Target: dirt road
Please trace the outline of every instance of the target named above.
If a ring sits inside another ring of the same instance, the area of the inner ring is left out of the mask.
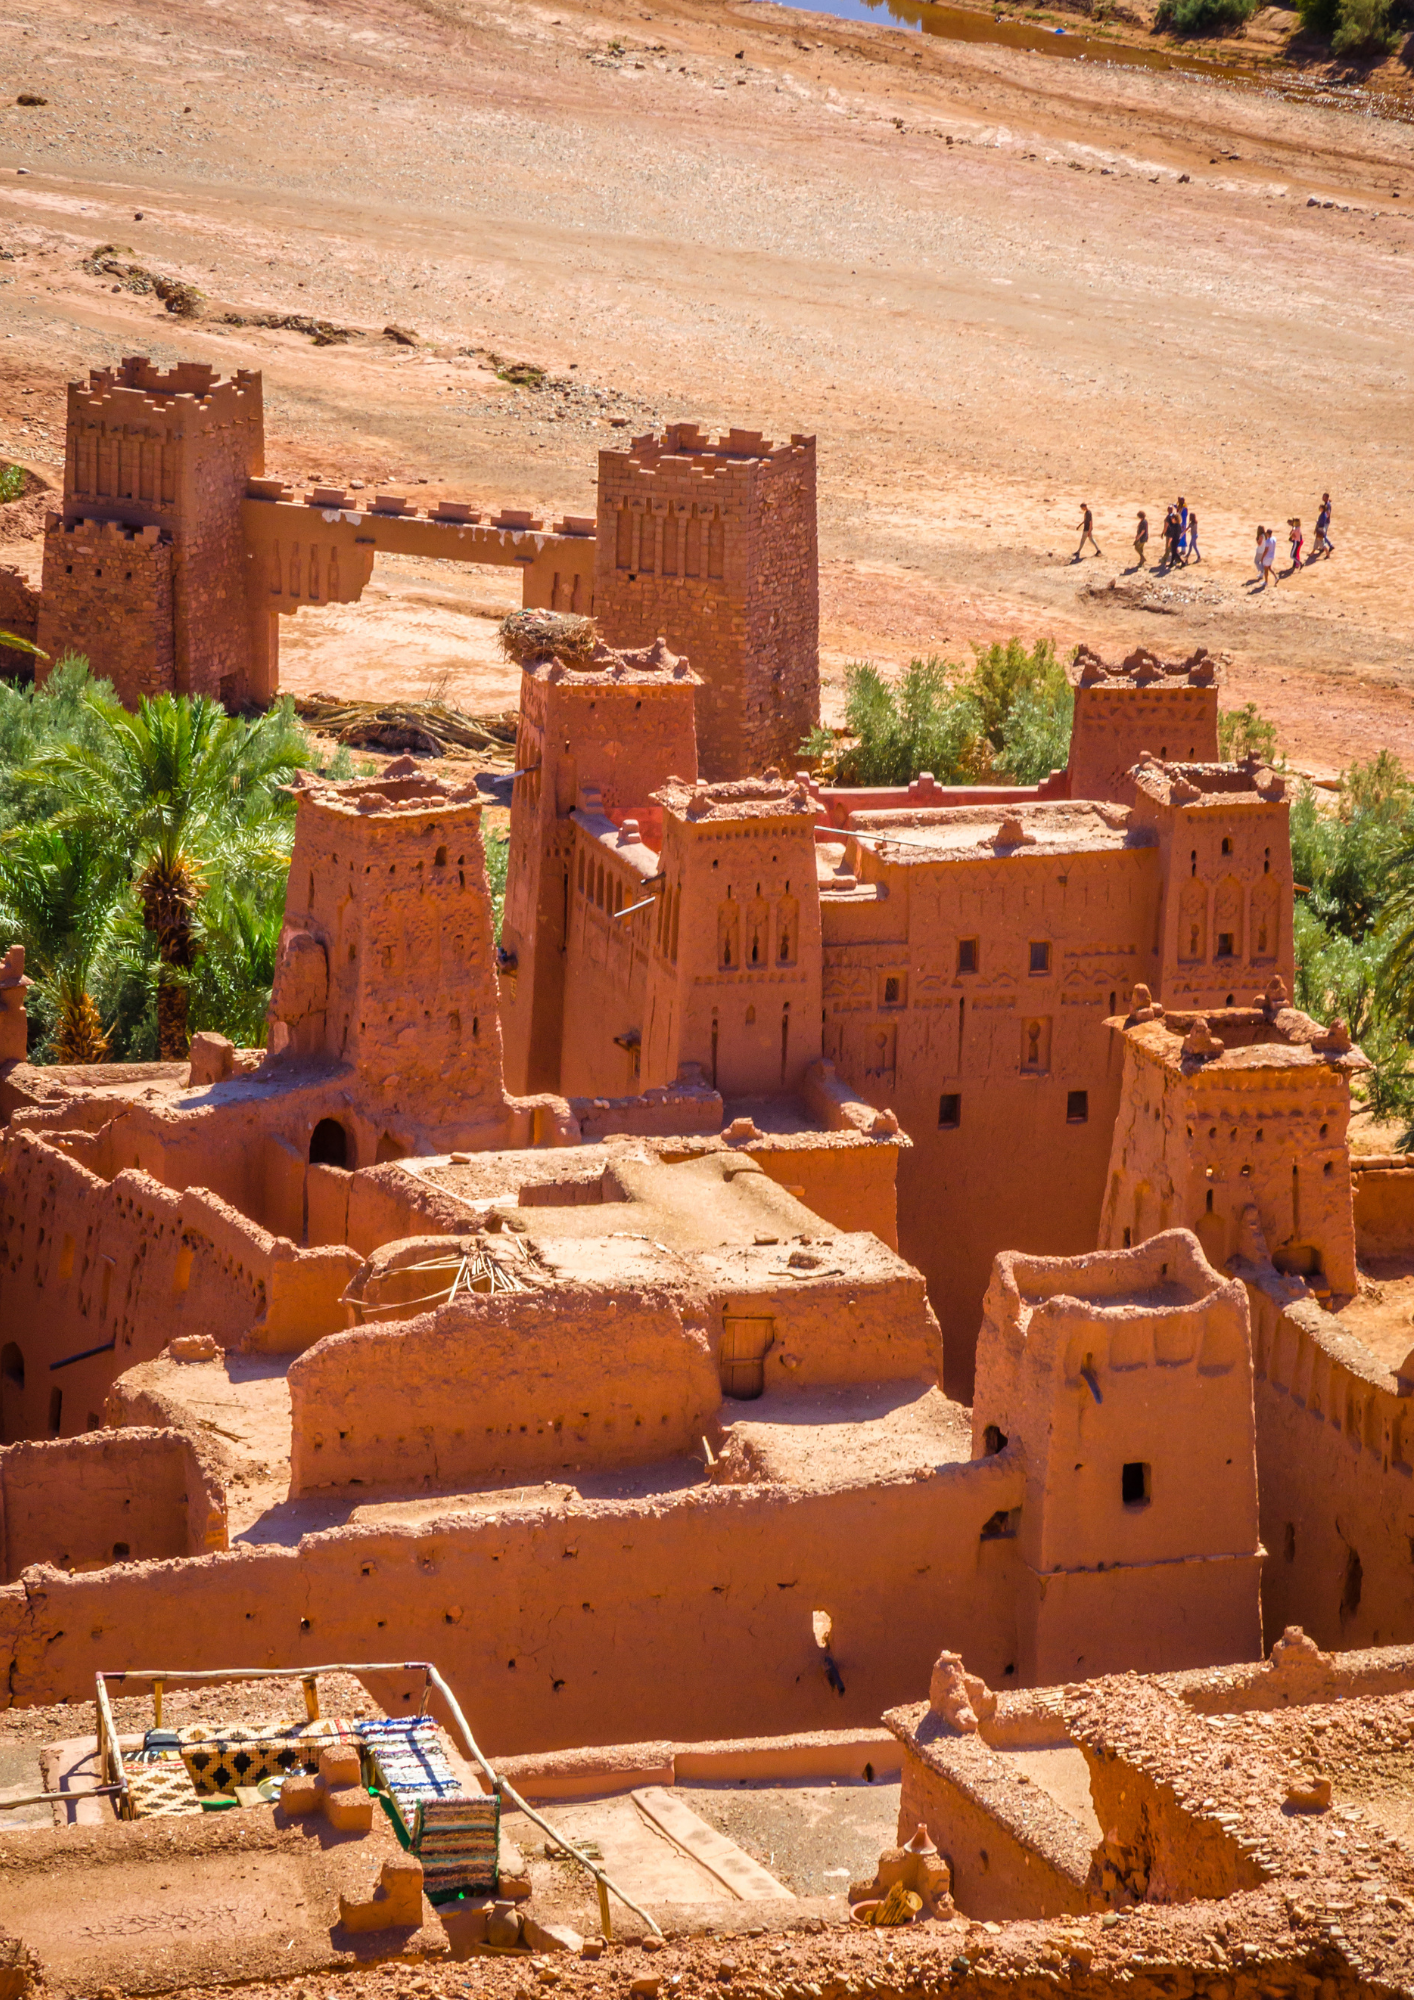
[[[1120,653],[1141,642],[1175,655],[1201,642],[1230,658],[1227,702],[1258,700],[1299,765],[1326,771],[1388,743],[1414,764],[1405,545],[1414,508],[1408,438],[1414,232],[1414,128],[1181,77],[946,41],[739,0],[543,5],[537,0],[335,0],[321,5],[25,0],[0,33],[0,451],[58,474],[64,381],[90,364],[138,351],[264,368],[271,471],[431,483],[482,502],[589,511],[598,449],[672,416],[818,434],[828,700],[851,657],[891,662],[1017,631]],[[364,607],[284,626],[286,684],[421,689],[442,678],[457,697],[501,707],[515,686],[488,643],[505,576],[387,563]],[[1312,517],[1322,487],[1336,496],[1336,557],[1255,595],[1249,566],[1255,523]],[[1131,573],[1133,518],[1181,492],[1201,516],[1204,562],[1163,585]],[[206,316],[186,322],[80,265],[97,244],[205,292]],[[316,316],[364,337],[321,347],[303,333],[221,323],[224,312]],[[517,389],[498,378],[492,356],[546,367],[549,386]],[[1092,503],[1103,557],[1071,563],[1083,500]],[[416,331],[416,347],[383,337],[389,323]],[[33,540],[0,554],[34,564]]]

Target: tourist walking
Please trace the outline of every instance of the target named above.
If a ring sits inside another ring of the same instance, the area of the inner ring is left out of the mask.
[[[1266,529],[1263,524],[1258,524],[1256,530],[1254,562],[1258,582],[1265,585],[1265,574]]]
[[[1185,499],[1180,495],[1176,504],[1176,535],[1175,546],[1176,560],[1186,561],[1189,516]]]
[[[1317,555],[1329,556],[1334,551],[1329,532],[1332,512],[1330,496],[1327,492],[1322,495],[1321,505],[1316,520],[1312,553],[1312,560]]]
[[[1188,519],[1188,551],[1185,563],[1202,562],[1198,539],[1198,517],[1196,512],[1190,512]]]
[[[1102,553],[1093,535],[1093,516],[1088,502],[1082,504],[1082,521],[1080,542],[1073,560],[1077,562],[1081,560],[1086,541],[1090,542],[1096,556],[1099,557]]]
[[[1268,528],[1264,544],[1262,563],[1264,584],[1278,580],[1275,566],[1277,555],[1276,537],[1274,529]]]
[[[1302,555],[1304,540],[1300,519],[1292,516],[1288,522],[1291,557],[1291,571],[1292,575],[1302,567]]]
[[[1146,567],[1146,548],[1149,535],[1149,529],[1146,513],[1142,509],[1139,513],[1134,541],[1138,567]]]

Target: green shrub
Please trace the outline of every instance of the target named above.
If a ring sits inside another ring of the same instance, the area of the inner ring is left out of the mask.
[[[1229,762],[1241,762],[1251,753],[1266,762],[1275,762],[1277,755],[1276,728],[1261,715],[1254,704],[1250,702],[1240,709],[1220,712],[1218,720],[1218,741],[1221,760]]]
[[[1218,35],[1244,26],[1256,11],[1258,0],[1162,0],[1156,16],[1157,27],[1182,35]]]
[[[1324,37],[1333,36],[1339,20],[1340,0],[1297,0],[1297,9],[1302,27],[1305,31]]]
[[[0,503],[9,503],[21,497],[24,491],[25,479],[24,468],[14,463],[0,462]]]
[[[1386,54],[1397,39],[1390,27],[1391,0],[1339,0],[1337,23],[1332,38],[1332,52],[1339,56],[1365,55],[1370,56]]]

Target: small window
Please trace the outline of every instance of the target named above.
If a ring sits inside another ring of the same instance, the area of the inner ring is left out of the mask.
[[[1121,1490],[1123,1504],[1128,1507],[1147,1506],[1151,1499],[1151,1467],[1147,1462],[1127,1462],[1122,1467]]]
[[[888,1006],[897,1006],[900,1002],[900,979],[895,974],[885,978],[884,984],[883,1005]]]
[[[1048,974],[1051,967],[1051,947],[1049,942],[1033,941],[1029,945],[1030,970],[1031,974]]]
[[[1224,856],[1230,856],[1232,852],[1232,841],[1230,837],[1223,837],[1221,845],[1221,851]]]
[[[1012,1538],[1016,1537],[1021,1510],[1017,1508],[1012,1510],[1000,1509],[993,1513],[983,1524],[979,1539],[986,1540]]]
[[[1088,1121],[1088,1090],[1072,1090],[1067,1093],[1067,1123],[1084,1123]]]
[[[62,1422],[62,1391],[58,1387],[51,1389],[49,1401],[49,1428],[51,1435],[56,1436],[60,1434]]]
[[[983,1436],[984,1456],[998,1455],[1008,1443],[1007,1437],[996,1424],[990,1424],[985,1427]]]
[[[1231,932],[1219,932],[1217,940],[1217,958],[1230,958],[1235,955],[1234,950],[1235,934]]]
[[[958,1093],[945,1093],[940,1096],[938,1126],[943,1129],[954,1129],[960,1126],[961,1099]]]
[[[958,946],[957,969],[959,973],[974,973],[978,970],[979,958],[979,940],[975,938],[960,939]]]

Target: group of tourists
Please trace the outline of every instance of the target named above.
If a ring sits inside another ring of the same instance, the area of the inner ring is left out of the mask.
[[[1254,560],[1258,586],[1262,590],[1282,576],[1291,576],[1306,565],[1320,557],[1328,557],[1335,551],[1330,535],[1332,508],[1329,493],[1324,493],[1317,516],[1313,541],[1309,555],[1305,554],[1304,534],[1299,517],[1289,517],[1286,526],[1290,555],[1290,566],[1285,572],[1277,572],[1277,537],[1275,529],[1257,524]]]
[[[1201,562],[1198,516],[1181,496],[1166,508],[1162,531],[1164,554],[1157,568],[1169,569]],[[1323,493],[1310,552],[1306,554],[1302,526],[1299,517],[1290,517],[1287,523],[1291,560],[1289,569],[1281,574],[1289,576],[1320,556],[1328,557],[1335,551],[1330,536],[1332,506],[1329,493]],[[1278,578],[1276,530],[1259,524],[1256,533],[1255,565],[1261,589]],[[1102,554],[1093,532],[1093,514],[1088,501],[1082,504],[1081,536],[1073,561],[1081,561],[1087,541],[1097,557]],[[1150,531],[1146,513],[1140,510],[1133,544],[1139,568],[1146,568]]]

